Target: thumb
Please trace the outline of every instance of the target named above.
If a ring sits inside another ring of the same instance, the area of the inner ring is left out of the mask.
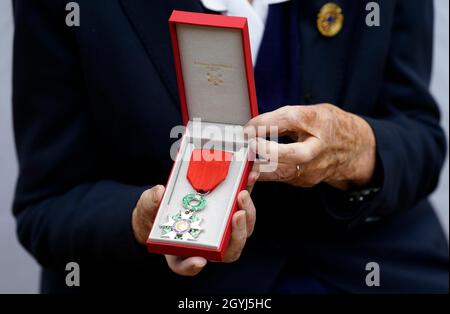
[[[163,196],[165,189],[163,185],[157,185],[143,192],[137,206],[139,211],[140,211],[143,219],[149,222],[153,221]]]
[[[154,221],[158,207],[160,203],[164,193],[164,186],[158,185],[150,189],[144,191],[139,199],[137,204],[132,214],[132,227],[134,235],[137,241],[141,244],[145,244],[147,238]]]

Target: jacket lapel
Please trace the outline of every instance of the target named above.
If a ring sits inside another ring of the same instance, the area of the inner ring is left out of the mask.
[[[150,0],[120,0],[123,8],[131,22],[153,64],[174,100],[178,102],[177,84],[176,81],[172,50],[168,25],[168,20],[173,10],[179,10],[199,12],[203,12],[203,8],[199,0],[162,0],[158,1]]]
[[[299,16],[301,60],[301,88],[304,100],[306,104],[312,104],[324,102],[329,102],[341,107],[343,106],[345,79],[354,48],[354,40],[356,31],[362,26],[359,24],[365,22],[360,17],[358,12],[364,12],[363,1],[335,0],[334,2],[341,6],[344,19],[343,29],[334,37],[325,37],[318,31],[316,22],[318,14],[322,6],[329,2],[328,0],[318,0],[316,1],[301,1]]]
[[[300,25],[301,73],[301,88],[305,103],[329,102],[342,106],[344,78],[349,66],[348,62],[356,27],[355,22],[359,22],[358,9],[364,10],[364,8],[355,8],[346,0],[338,0],[334,1],[342,7],[345,18],[343,30],[336,36],[331,38],[323,37],[318,31],[316,25],[317,14],[322,6],[329,1],[326,0],[319,0],[315,1],[300,1]],[[178,103],[178,96],[173,57],[168,26],[168,19],[173,10],[180,10],[198,12],[205,12],[200,0],[162,0],[158,1],[142,0],[120,0],[125,11],[158,73],[174,100]]]

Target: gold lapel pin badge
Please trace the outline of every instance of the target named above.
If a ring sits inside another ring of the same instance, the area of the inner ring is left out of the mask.
[[[341,7],[334,3],[328,3],[323,5],[318,14],[317,21],[317,27],[319,31],[323,36],[328,37],[334,37],[339,33],[343,26],[344,20],[344,16]]]

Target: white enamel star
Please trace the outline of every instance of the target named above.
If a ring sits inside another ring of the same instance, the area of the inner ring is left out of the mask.
[[[202,219],[198,217],[198,220],[192,222],[193,214],[192,212],[184,210],[180,212],[180,219],[174,219],[173,216],[169,216],[167,222],[161,225],[162,228],[169,227],[170,231],[161,236],[165,238],[175,239],[178,235],[178,239],[186,241],[187,240],[193,240],[197,239],[191,234],[191,231],[196,230],[194,231],[199,232],[203,230],[200,225]]]

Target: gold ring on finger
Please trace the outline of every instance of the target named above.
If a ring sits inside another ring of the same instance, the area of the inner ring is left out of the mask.
[[[300,177],[301,173],[301,166],[300,165],[296,165],[297,175],[297,177]]]

